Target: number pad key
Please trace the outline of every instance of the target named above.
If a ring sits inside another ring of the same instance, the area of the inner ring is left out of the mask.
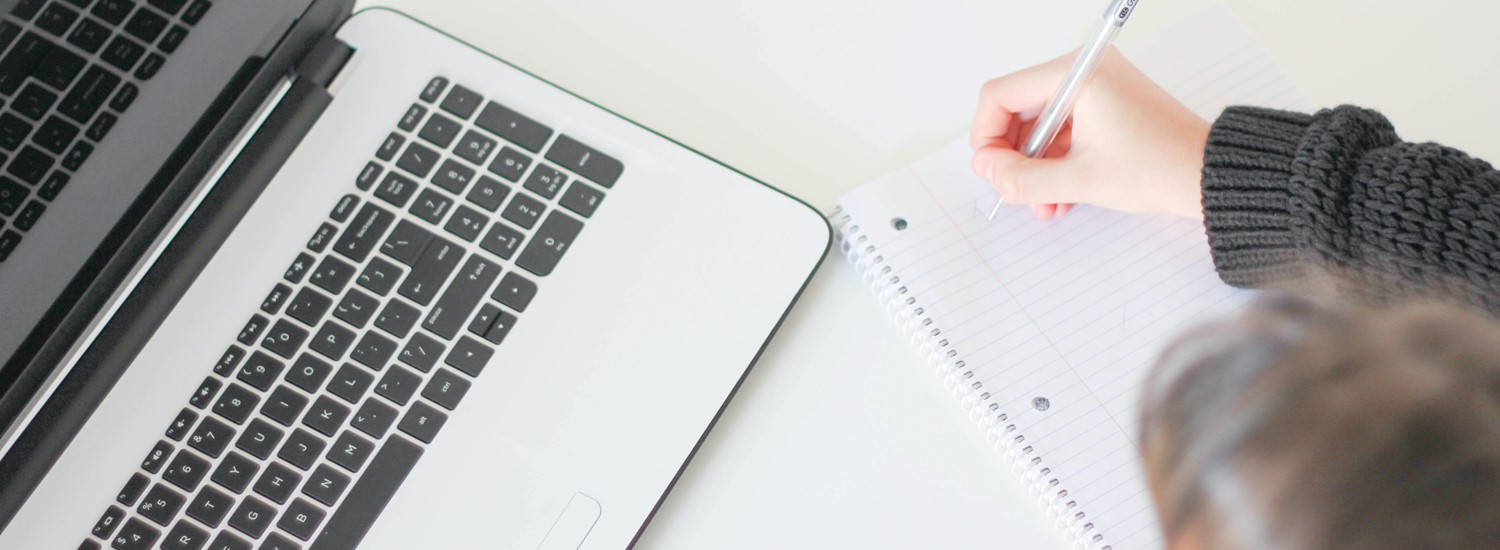
[[[542,202],[523,193],[516,193],[502,213],[502,217],[520,226],[525,229],[529,229],[535,226],[545,208]]]

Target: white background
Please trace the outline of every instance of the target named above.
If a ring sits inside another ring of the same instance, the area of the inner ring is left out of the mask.
[[[358,4],[392,6],[827,210],[837,197],[861,183],[911,162],[965,131],[981,81],[1077,47],[1105,4],[1104,0],[563,0],[372,0]],[[642,548],[874,547],[881,548],[1064,548],[1060,537],[948,397],[848,267],[831,257],[686,472],[642,541]],[[1355,104],[1384,110],[1406,139],[1444,142],[1482,158],[1500,159],[1500,53],[1491,31],[1500,18],[1500,2],[1452,0],[1231,0],[1226,2],[1318,105]],[[1207,0],[1144,0],[1120,40],[1127,45],[1211,3]],[[1035,47],[1020,49],[1000,46],[1019,32],[1047,36]]]

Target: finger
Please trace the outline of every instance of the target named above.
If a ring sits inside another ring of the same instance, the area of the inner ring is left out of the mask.
[[[1080,202],[1083,184],[1077,174],[1079,162],[1076,156],[1063,159],[1029,159],[1014,150],[998,148],[985,148],[975,153],[974,166],[1008,203],[1028,205],[1055,203],[1069,203]]]
[[[1055,92],[1075,54],[1070,54],[1049,62],[989,81],[981,87],[979,102],[971,128],[971,146],[975,151],[990,145],[992,140],[1003,137],[1013,144],[1020,142],[1020,137],[1011,134],[1017,114],[1032,110],[1039,110]]]
[[[1061,217],[1067,214],[1073,210],[1076,205],[1071,203],[1058,204],[1056,210],[1055,217]]]
[[[1032,207],[1035,218],[1042,221],[1047,221],[1053,219],[1056,213],[1056,205],[1048,204],[1041,204],[1037,205],[1033,205]]]

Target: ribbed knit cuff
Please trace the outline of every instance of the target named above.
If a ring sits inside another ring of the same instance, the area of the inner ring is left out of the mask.
[[[1303,272],[1292,225],[1297,223],[1289,209],[1290,194],[1288,190],[1298,149],[1313,119],[1312,115],[1248,107],[1229,107],[1213,124],[1205,151],[1203,175],[1203,209],[1212,255],[1217,271],[1226,283],[1242,287],[1260,287],[1285,283],[1300,278]]]

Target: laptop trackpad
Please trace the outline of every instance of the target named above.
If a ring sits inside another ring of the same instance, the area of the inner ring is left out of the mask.
[[[598,501],[582,493],[576,492],[537,550],[575,550],[582,544],[601,514],[601,507]]]

